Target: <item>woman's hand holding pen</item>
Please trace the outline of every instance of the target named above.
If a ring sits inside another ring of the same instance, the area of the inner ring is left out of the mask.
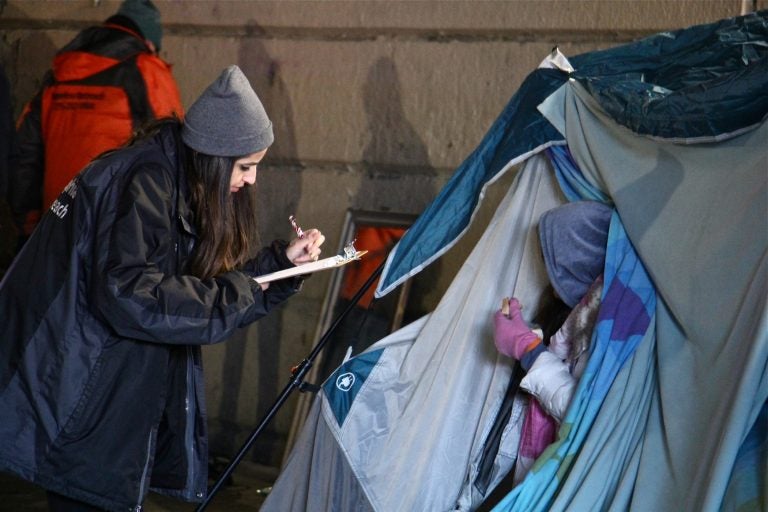
[[[289,244],[286,250],[286,254],[288,258],[293,264],[298,265],[308,263],[313,261],[317,261],[321,253],[320,247],[326,239],[318,229],[311,229],[303,231],[301,236],[293,239]]]

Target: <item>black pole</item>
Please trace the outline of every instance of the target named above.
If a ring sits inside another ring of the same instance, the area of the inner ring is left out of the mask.
[[[301,389],[303,385],[303,379],[311,367],[314,360],[326,344],[333,332],[359,301],[360,299],[376,280],[382,272],[387,259],[385,259],[355,294],[346,308],[336,319],[321,338],[307,357],[292,370],[291,379],[259,424],[251,433],[245,442],[209,491],[205,500],[196,508],[196,512],[203,512],[207,507],[240,462],[262,431],[288,399],[293,390],[297,388]]]

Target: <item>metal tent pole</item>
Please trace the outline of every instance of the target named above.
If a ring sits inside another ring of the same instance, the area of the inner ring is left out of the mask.
[[[287,400],[294,389],[303,390],[304,384],[303,379],[311,367],[314,360],[326,344],[337,327],[357,304],[361,298],[376,280],[382,272],[386,262],[386,258],[360,288],[345,309],[335,320],[318,342],[308,356],[292,369],[291,379],[265,415],[259,424],[251,433],[245,442],[209,491],[205,500],[196,508],[196,512],[203,512],[207,507],[251,447],[257,438]]]

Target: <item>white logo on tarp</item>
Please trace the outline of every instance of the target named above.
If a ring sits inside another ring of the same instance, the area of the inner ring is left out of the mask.
[[[353,373],[348,372],[339,376],[336,381],[336,386],[339,390],[347,392],[351,389],[355,381],[355,377]]]

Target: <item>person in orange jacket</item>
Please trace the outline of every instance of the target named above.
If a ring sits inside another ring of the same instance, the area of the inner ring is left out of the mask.
[[[174,115],[182,118],[183,110],[177,85],[172,75],[170,65],[158,57],[162,36],[160,13],[150,0],[125,0],[116,13],[100,25],[86,28],[57,53],[39,91],[25,107],[17,124],[19,151],[18,163],[9,175],[7,197],[19,234],[19,248],[31,234],[44,210],[48,208],[73,177],[96,156],[127,141],[136,129],[149,120]]]

